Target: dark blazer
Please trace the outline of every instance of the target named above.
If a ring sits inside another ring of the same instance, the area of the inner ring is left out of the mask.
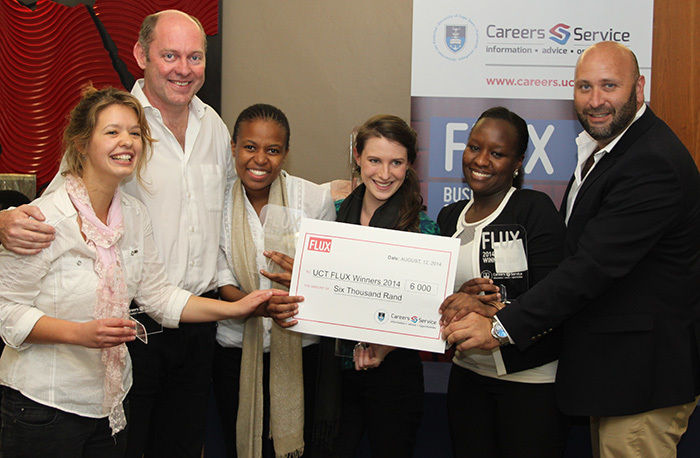
[[[516,190],[492,224],[518,224],[524,227],[527,234],[526,238],[529,287],[540,281],[553,269],[557,266],[564,256],[564,240],[565,228],[563,220],[549,197],[543,193],[531,190]],[[559,355],[560,336],[556,331],[523,352],[515,346],[506,346],[500,350],[508,374],[540,366],[557,359]],[[440,212],[437,220],[443,236],[451,236],[455,233],[458,219],[469,200],[463,200],[444,207]]]
[[[700,327],[700,174],[688,151],[668,126],[647,107],[643,116],[632,124],[617,144],[595,166],[579,191],[569,219],[566,238],[567,258],[546,278],[499,313],[499,318],[518,347],[523,350],[555,328],[562,328],[562,342],[556,387],[559,406],[565,414],[603,416],[626,415],[691,402],[699,391],[698,339]]]

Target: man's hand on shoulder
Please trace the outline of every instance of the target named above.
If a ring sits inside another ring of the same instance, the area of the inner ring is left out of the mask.
[[[0,243],[7,249],[17,254],[24,255],[29,255],[36,254],[48,247],[55,238],[55,229],[51,226],[42,222],[45,218],[39,207],[30,205],[23,205],[15,209],[0,212]]]

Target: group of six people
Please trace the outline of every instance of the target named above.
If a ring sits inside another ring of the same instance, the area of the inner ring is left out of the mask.
[[[568,419],[557,406],[557,363],[565,335],[547,328],[524,350],[510,333],[510,322],[499,318],[570,256],[564,220],[546,194],[521,188],[529,132],[523,118],[501,106],[486,110],[472,127],[462,160],[464,176],[473,198],[443,207],[436,224],[425,215],[414,165],[417,155],[417,134],[403,119],[386,114],[367,119],[354,136],[353,155],[361,183],[347,197],[334,202],[329,189],[289,174],[281,168],[290,148],[290,126],[284,113],[273,105],[257,104],[244,109],[235,121],[229,147],[228,131],[218,115],[195,96],[204,80],[205,36],[198,20],[170,9],[146,18],[133,52],[144,73],[130,94],[114,89],[87,89],[70,116],[61,171],[45,195],[31,205],[0,214],[0,322],[6,349],[0,361],[0,381],[3,385],[1,444],[2,456],[201,456],[210,379],[214,389],[228,456],[354,456],[366,430],[373,456],[411,456],[423,412],[423,368],[417,351],[370,343],[341,341],[291,332],[302,297],[287,295],[294,251],[294,238],[277,233],[275,223],[303,217],[459,238],[461,245],[454,292],[439,305],[445,338],[457,347],[448,387],[448,413],[454,456],[562,456],[567,437]],[[577,64],[576,109],[584,128],[602,151],[645,111],[632,52],[615,43],[602,43],[587,50]],[[522,290],[505,290],[479,274],[480,234],[497,227],[519,227],[528,276]],[[675,449],[698,391],[694,385],[678,393],[679,402],[654,407],[684,406],[682,418],[673,431],[662,431]],[[130,305],[164,325],[163,332],[143,337],[130,312]],[[600,456],[615,456],[615,441],[601,436]],[[584,186],[586,160],[579,160],[575,183]],[[614,63],[602,79],[588,76],[605,63]],[[522,321],[550,318],[528,308]],[[699,228],[700,212],[694,208],[687,225]],[[696,168],[686,179],[700,190]],[[694,273],[699,263],[682,261]],[[610,102],[597,92],[615,93]],[[698,373],[690,358],[688,372]]]

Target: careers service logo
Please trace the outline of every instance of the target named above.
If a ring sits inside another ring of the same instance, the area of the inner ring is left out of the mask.
[[[561,45],[566,44],[572,34],[567,30],[571,27],[568,25],[563,23],[559,23],[552,27],[549,31],[552,36],[549,37],[549,39]]]
[[[433,32],[433,46],[437,53],[444,58],[453,61],[460,61],[468,58],[476,51],[479,41],[479,31],[471,19],[458,14],[454,14],[444,18],[435,25]]]

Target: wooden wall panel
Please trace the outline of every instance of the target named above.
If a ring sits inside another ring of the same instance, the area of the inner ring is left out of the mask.
[[[700,168],[700,2],[696,0],[655,0],[654,9],[654,32],[652,58],[652,77],[650,105],[657,115],[664,119],[681,139],[694,157],[696,163]]]

